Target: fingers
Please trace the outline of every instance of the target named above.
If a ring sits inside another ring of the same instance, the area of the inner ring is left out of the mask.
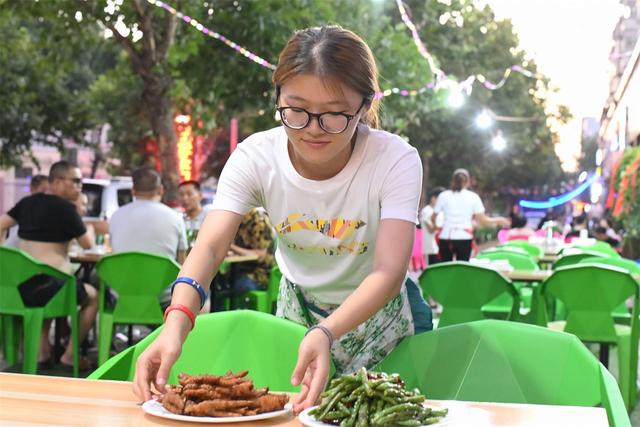
[[[161,355],[160,365],[155,378],[154,384],[156,388],[159,392],[165,392],[165,387],[171,368],[176,360],[178,355],[173,352],[166,352]]]
[[[303,340],[300,346],[297,363],[292,375],[291,380],[292,385],[298,385],[302,380],[312,359],[313,355],[312,352],[307,349]]]
[[[136,395],[145,402],[151,399],[150,381],[151,376],[155,374],[155,370],[149,357],[144,352],[137,360],[133,384],[133,390]]]
[[[316,367],[311,373],[309,390],[305,400],[302,403],[303,409],[315,405],[326,385],[329,372],[329,364],[328,357],[323,354],[319,355]]]

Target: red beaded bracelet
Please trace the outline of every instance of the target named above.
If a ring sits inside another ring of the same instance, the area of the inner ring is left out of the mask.
[[[187,306],[180,304],[170,304],[165,311],[164,316],[164,321],[166,324],[166,319],[168,314],[172,311],[174,310],[178,310],[182,312],[188,316],[190,320],[192,325],[191,330],[194,328],[195,324],[195,316],[193,312]]]

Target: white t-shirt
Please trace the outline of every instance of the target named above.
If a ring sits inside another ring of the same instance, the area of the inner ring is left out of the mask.
[[[467,240],[473,238],[473,234],[467,230],[472,230],[472,221],[473,215],[486,212],[479,196],[475,193],[466,189],[457,192],[447,190],[441,193],[438,197],[434,211],[438,213],[442,212],[444,215],[444,222],[440,238],[450,240]]]
[[[175,259],[178,250],[185,250],[187,246],[185,224],[180,214],[159,201],[143,200],[134,200],[115,211],[109,221],[109,230],[113,252],[139,251],[160,254]]]
[[[252,135],[239,145],[229,159],[221,175],[213,208],[243,214],[253,207],[263,206],[276,229],[278,241],[276,259],[284,276],[311,293],[319,300],[326,303],[339,304],[349,296],[372,270],[377,232],[382,219],[399,219],[416,223],[422,179],[422,166],[417,150],[396,135],[359,125],[357,139],[353,152],[346,166],[334,177],[322,181],[308,180],[297,173],[289,158],[287,136],[283,126]]]
[[[189,217],[186,213],[183,215],[185,223],[187,229],[195,230],[199,230],[206,216],[211,210],[212,205],[208,204],[203,206],[199,214],[193,219]]]
[[[428,204],[420,211],[420,221],[423,240],[423,254],[428,255],[439,254],[439,248],[435,238],[437,233],[430,233],[427,226],[433,226],[432,217],[435,208]],[[442,212],[436,216],[436,226],[442,228],[444,218]]]

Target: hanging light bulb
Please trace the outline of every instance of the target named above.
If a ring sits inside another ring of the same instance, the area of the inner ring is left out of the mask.
[[[484,110],[476,117],[475,122],[476,126],[481,129],[487,129],[493,125],[493,120],[489,113],[486,109],[482,109]]]
[[[498,132],[494,137],[491,142],[492,148],[497,151],[502,151],[505,147],[506,149],[506,141],[503,137],[500,131],[498,131]]]

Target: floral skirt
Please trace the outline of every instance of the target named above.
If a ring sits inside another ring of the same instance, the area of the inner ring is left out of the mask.
[[[336,375],[352,373],[363,367],[371,368],[383,359],[389,352],[393,350],[402,338],[414,334],[414,323],[406,286],[402,286],[401,293],[391,300],[370,318],[335,341],[331,349],[332,358],[336,368]],[[311,293],[292,283],[283,276],[280,284],[276,316],[285,318],[307,327],[320,323],[339,306],[318,301]]]

